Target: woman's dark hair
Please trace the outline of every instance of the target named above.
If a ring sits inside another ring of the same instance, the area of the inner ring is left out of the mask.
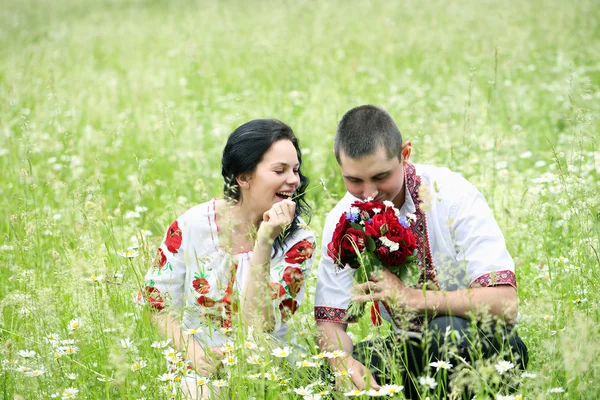
[[[276,252],[279,248],[283,249],[283,239],[294,234],[298,229],[298,217],[301,215],[307,218],[307,224],[310,219],[311,208],[305,200],[305,191],[311,181],[301,173],[302,158],[298,140],[290,126],[276,119],[256,119],[248,122],[240,126],[230,134],[223,152],[222,161],[222,175],[224,179],[224,194],[227,199],[237,201],[240,196],[240,189],[235,177],[241,174],[250,174],[255,172],[257,166],[272,144],[280,140],[288,140],[294,145],[300,165],[298,172],[300,183],[293,200],[296,204],[295,217],[290,225],[275,241],[273,245]]]

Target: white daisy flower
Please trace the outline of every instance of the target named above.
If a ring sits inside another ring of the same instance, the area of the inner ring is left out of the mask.
[[[452,364],[446,361],[441,361],[439,360],[435,362],[431,362],[429,365],[436,368],[436,370],[444,369],[448,370],[452,368],[453,366]]]
[[[213,386],[220,388],[229,386],[228,385],[228,382],[224,380],[217,380],[212,382]]]
[[[496,371],[501,375],[513,368],[514,368],[514,364],[511,362],[503,360],[500,360],[495,366]]]
[[[419,377],[419,383],[423,386],[427,388],[432,390],[435,389],[438,384],[434,378],[429,376],[425,377],[421,376],[423,377]]]
[[[277,347],[270,353],[274,356],[280,358],[284,358],[289,356],[290,352],[290,347],[286,346],[283,348]]]
[[[122,348],[127,349],[133,347],[134,343],[134,341],[130,340],[129,336],[128,338],[122,339],[120,342]]]
[[[260,365],[262,361],[260,356],[258,355],[252,355],[247,358],[247,363],[249,364],[256,365]]]
[[[557,387],[549,389],[549,393],[563,393],[566,391],[561,387]]]
[[[20,357],[25,358],[31,358],[35,357],[37,353],[35,351],[31,350],[19,350],[17,353]]]
[[[63,391],[62,396],[62,398],[63,400],[75,398],[79,392],[79,390],[75,388],[67,388]]]
[[[68,329],[69,331],[73,331],[80,328],[82,324],[81,320],[78,318],[74,318],[76,319],[72,319],[69,323]]]

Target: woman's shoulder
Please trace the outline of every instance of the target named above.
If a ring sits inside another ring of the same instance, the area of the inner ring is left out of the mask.
[[[198,204],[190,208],[178,217],[177,220],[182,224],[189,228],[198,225],[205,225],[208,220],[214,220],[215,208],[215,204],[217,200],[214,198],[210,200],[203,203]]]

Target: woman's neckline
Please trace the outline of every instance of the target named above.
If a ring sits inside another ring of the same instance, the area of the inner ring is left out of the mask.
[[[225,202],[225,199],[218,199],[214,196],[211,202],[214,225],[216,229],[215,235],[216,237],[216,246],[219,250],[227,253],[221,245],[222,241],[221,239],[222,231],[219,226],[219,222],[218,217],[220,218],[217,208],[217,202],[221,201]],[[242,255],[250,255],[253,251],[253,249],[250,249],[246,251],[242,251],[232,252],[231,254],[235,256]]]

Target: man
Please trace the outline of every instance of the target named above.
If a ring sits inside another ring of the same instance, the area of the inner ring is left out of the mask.
[[[348,110],[339,123],[334,142],[334,151],[348,192],[327,216],[322,237],[322,251],[316,290],[315,313],[319,334],[319,345],[323,350],[342,349],[348,356],[330,360],[330,366],[334,371],[347,370],[356,389],[378,388],[380,384],[392,382],[398,371],[389,370],[394,361],[384,358],[408,358],[394,365],[404,365],[412,375],[402,374],[407,398],[418,398],[417,380],[431,362],[449,355],[444,343],[451,336],[457,339],[458,357],[470,361],[469,344],[473,345],[472,314],[484,313],[513,324],[517,317],[517,295],[513,261],[506,248],[504,238],[483,196],[465,179],[447,169],[409,163],[412,147],[409,141],[402,143],[402,137],[392,117],[381,108],[367,105]],[[353,268],[339,268],[328,254],[327,248],[339,217],[357,200],[393,201],[401,215],[413,214],[412,228],[418,247],[417,258],[421,272],[419,283],[412,288],[387,270],[365,283],[353,287]],[[357,302],[375,301],[372,315],[375,323],[381,316],[392,321],[397,333],[378,343],[361,343],[357,350],[346,332],[347,325],[346,310],[351,300]],[[517,356],[513,360],[525,368],[527,360],[526,346],[515,336],[495,323],[484,338],[483,355],[490,358],[506,340]],[[402,342],[405,351],[393,351],[398,342]],[[403,323],[408,315],[417,316],[408,323]],[[458,330],[459,336],[447,334]],[[375,354],[369,361],[366,353]]]

